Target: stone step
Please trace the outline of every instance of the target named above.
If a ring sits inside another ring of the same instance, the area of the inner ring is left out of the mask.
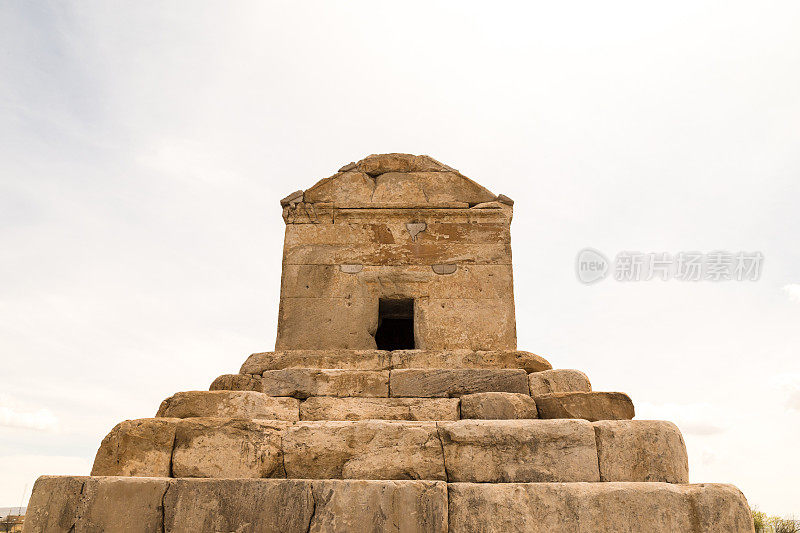
[[[156,417],[165,418],[179,418],[202,417],[260,419],[282,420],[295,421],[299,420],[299,402],[296,398],[284,397],[272,397],[259,392],[249,391],[190,391],[177,393],[163,401],[158,410]]]
[[[529,394],[527,374],[523,369],[466,369],[462,368],[446,369],[411,369],[392,370],[390,374],[390,395],[400,397],[455,397],[473,393],[488,392],[505,392]]]
[[[156,418],[121,422],[103,439],[92,470],[93,475],[188,477],[398,479],[419,479],[479,482],[664,481],[682,483],[689,481],[684,441],[674,424],[652,421],[589,422],[584,420],[468,420],[439,422],[366,420],[362,421],[304,421],[298,422],[209,418]]]
[[[474,532],[497,533],[641,533],[664,532],[701,533],[752,533],[753,527],[746,499],[734,486],[718,484],[612,483],[542,483],[482,484],[427,481],[307,480],[261,479],[193,479],[45,476],[37,479],[28,507],[24,530],[63,533],[74,531],[162,531],[166,532],[243,531],[282,533],[377,531],[396,533],[453,533]]]
[[[561,418],[574,419],[585,419],[590,421],[607,420],[619,420],[632,419],[635,415],[635,410],[632,402],[628,395],[618,392],[562,392],[535,396],[539,417],[543,419],[557,419]]]
[[[468,368],[440,369],[403,369],[384,371],[304,368],[288,368],[281,370],[267,370],[261,377],[245,374],[220,376],[211,385],[210,390],[256,390],[271,396],[285,396],[303,399],[316,396],[353,397],[453,397],[482,392],[507,392],[529,394],[528,374],[523,369],[490,369]]]
[[[538,418],[538,412],[534,399],[527,394],[499,392],[486,392],[465,395],[460,397],[460,414],[462,419],[506,420],[515,419],[533,419]]]
[[[157,418],[211,418],[325,421],[382,420],[443,421],[466,419],[537,419],[537,410],[534,400],[526,394],[495,392],[469,394],[458,398],[388,398],[316,396],[303,400],[290,397],[269,396],[263,393],[252,391],[188,391],[177,393],[163,401],[156,415]]]
[[[427,421],[459,420],[459,398],[348,398],[326,397],[312,397],[300,403],[300,420],[318,421],[331,420],[336,421],[359,420],[394,420]]]
[[[531,396],[535,397],[545,394],[567,392],[588,392],[592,390],[590,382],[587,376],[581,371],[570,369],[552,369],[529,374],[529,388]]]
[[[389,397],[389,371],[371,371],[328,369],[289,368],[282,370],[264,371],[262,378],[262,391],[266,394],[272,396],[290,396],[303,399],[313,396],[362,397]]]
[[[406,368],[501,368],[523,369],[527,372],[536,372],[551,369],[550,363],[540,356],[529,352],[512,350],[496,351],[451,350],[447,351],[407,350],[386,351],[380,350],[288,350],[283,351],[256,353],[250,355],[241,368],[240,373],[259,375],[266,371],[293,368],[341,369],[350,370],[388,370]]]

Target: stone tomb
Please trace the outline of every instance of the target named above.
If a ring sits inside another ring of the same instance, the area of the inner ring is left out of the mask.
[[[516,348],[510,233],[513,202],[503,195],[495,195],[450,167],[424,155],[374,154],[281,201],[286,226],[276,351],[251,354],[238,374],[218,376],[208,391],[180,392],[163,401],[154,417],[120,422],[101,442],[90,477],[42,477],[35,483],[24,531],[58,531],[417,532],[752,532],[747,500],[731,485],[689,484],[686,447],[678,427],[665,421],[634,420],[634,405],[625,393],[593,391],[588,376],[576,370],[553,369],[545,358]]]

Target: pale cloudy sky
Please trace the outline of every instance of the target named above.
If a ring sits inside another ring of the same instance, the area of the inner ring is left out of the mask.
[[[679,423],[688,444],[692,482],[735,482],[761,510],[800,516],[800,253],[797,236],[800,225],[800,4],[795,2],[545,3],[348,3],[34,2],[20,0],[0,3],[0,361],[0,506],[17,505],[40,473],[86,474],[102,437],[121,419],[153,416],[161,400],[179,390],[206,389],[216,375],[236,371],[249,353],[274,347],[283,227],[277,200],[372,152],[428,153],[516,202],[513,238],[519,347],[545,355],[556,367],[584,369],[597,389],[629,392],[641,418],[667,418]],[[761,251],[766,259],[758,282],[577,282],[574,256],[587,245],[604,252]]]

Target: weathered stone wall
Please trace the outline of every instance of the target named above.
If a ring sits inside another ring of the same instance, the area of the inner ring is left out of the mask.
[[[376,347],[374,335],[378,325],[378,303],[380,298],[414,298],[415,346],[425,350],[464,349],[484,350],[515,349],[516,342],[510,238],[511,206],[503,205],[492,209],[341,209],[326,217],[300,218],[286,224],[277,349],[372,349]],[[417,224],[410,232],[406,224]]]

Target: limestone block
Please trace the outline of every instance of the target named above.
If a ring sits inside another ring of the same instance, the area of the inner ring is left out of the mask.
[[[421,421],[428,420],[459,420],[459,400],[455,398],[341,398],[329,397],[311,397],[301,403],[300,408],[300,419],[305,420],[362,420],[369,419]]]
[[[41,532],[65,532],[74,531],[75,524],[83,490],[88,477],[64,476],[41,476],[35,481],[27,508],[23,531],[28,533]]]
[[[544,421],[539,420],[464,420],[457,422],[439,422],[438,427],[444,451],[447,479],[451,481],[485,482],[492,483],[522,482],[579,481],[595,482],[600,480],[598,469],[594,432],[589,422],[574,420]]]
[[[384,297],[387,289],[397,294],[415,298],[430,298],[441,299],[451,297],[456,294],[463,298],[480,299],[504,298],[513,292],[513,276],[510,264],[471,264],[448,265],[456,271],[446,275],[437,275],[432,266],[424,265],[358,265],[359,271],[353,274],[342,271],[343,265],[327,265],[323,264],[295,265],[284,265],[281,289],[281,296],[285,298],[345,298],[363,294],[364,288],[371,297]]]
[[[169,484],[169,479],[114,477],[48,477],[39,478],[34,488],[24,526],[25,532],[44,531],[78,532],[95,531],[133,532],[162,530],[162,499]]]
[[[304,201],[310,203],[331,202],[340,207],[351,205],[356,206],[369,204],[375,187],[375,181],[365,173],[358,171],[350,171],[337,174],[329,178],[322,180],[306,191],[303,196]]]
[[[293,398],[279,397],[271,397],[259,392],[249,391],[188,391],[177,393],[163,401],[156,416],[178,418],[203,417],[258,419],[285,420],[294,421],[299,420],[299,401]]]
[[[314,480],[312,484],[316,508],[308,531],[320,533],[349,533],[357,531],[408,533],[444,533],[448,532],[447,491],[445,482],[425,481]]]
[[[618,392],[566,392],[541,395],[535,397],[539,415],[542,419],[567,418],[582,418],[590,421],[605,420],[621,420],[630,419],[635,416],[634,406],[631,400],[626,394]]]
[[[453,397],[480,392],[505,392],[528,393],[527,373],[520,369],[403,369],[391,371],[390,380],[390,394],[394,397]]]
[[[530,394],[534,397],[545,394],[565,392],[588,392],[592,390],[590,382],[587,376],[581,371],[569,369],[553,369],[551,370],[535,371],[529,375]]]
[[[261,377],[244,374],[227,374],[220,376],[213,381],[210,387],[211,391],[221,390],[242,391],[256,391],[260,392],[262,390]]]
[[[594,422],[601,481],[632,481],[688,483],[688,459],[685,444],[679,429],[672,422],[643,420],[611,420]]]
[[[413,176],[409,174],[400,172],[388,172],[378,176],[375,180],[375,188],[372,199],[373,203],[384,206],[399,207],[411,207],[424,206],[430,203],[440,203],[438,202],[429,202],[424,189],[424,184]],[[447,201],[456,201],[455,198],[451,197]]]
[[[687,486],[695,488],[690,493],[693,506],[696,531],[705,533],[754,532],[754,526],[749,507],[745,497],[735,486],[727,484],[699,484]]]
[[[396,422],[370,420],[351,422],[300,422],[285,431],[283,437],[284,458],[287,478],[338,479],[410,479],[445,480],[442,450],[434,422]]]
[[[266,371],[263,375],[263,392],[271,396],[290,396],[303,399],[313,396],[345,396],[368,397],[387,397],[389,388],[389,371],[373,371],[289,368],[282,370]]]
[[[543,358],[530,352],[511,350],[479,351],[460,349],[452,350],[397,350],[391,352],[391,364],[393,369],[410,368],[501,368],[523,369],[527,372],[538,372],[551,368],[550,363]]]
[[[255,479],[179,479],[173,481],[164,499],[166,532],[244,532],[305,533],[314,514],[315,506],[310,482],[301,480]]]
[[[617,533],[623,531],[630,533],[676,532],[689,533],[752,533],[753,526],[746,500],[735,488],[725,485],[678,485],[658,483],[571,483],[487,484],[455,483],[449,485],[449,530],[488,533]]]
[[[482,299],[452,298],[435,299],[431,298],[415,302],[417,310],[416,333],[419,340],[418,348],[430,350],[449,350],[466,348],[477,351],[516,350],[516,327],[513,298]]]
[[[488,392],[465,395],[461,397],[461,419],[532,419],[538,418],[536,405],[532,397],[526,394],[497,392]]]
[[[374,350],[376,346],[373,335],[377,328],[378,314],[378,300],[359,298],[286,298],[282,297],[280,301],[278,321],[278,334],[276,342],[276,350],[314,350],[327,349]]]
[[[127,531],[131,532],[148,531],[160,531],[162,523],[162,500],[169,483],[168,479],[141,478],[136,479],[113,477],[87,479],[84,489],[79,517],[75,525],[75,531]]]
[[[291,425],[289,422],[256,420],[204,419],[183,419],[177,429],[173,456],[172,469],[174,477],[256,478],[267,477],[285,477],[281,445],[281,431]]]
[[[397,153],[389,154],[376,154],[370,155],[359,161],[356,165],[357,169],[372,176],[377,176],[384,173],[391,172],[432,172],[453,170],[427,155],[417,155]]]
[[[169,477],[171,473],[171,458],[176,429],[179,419],[169,418],[129,420],[117,424],[103,440],[97,452],[91,474],[95,476],[144,476]]]
[[[395,172],[390,171],[377,176],[375,180],[375,188],[372,198],[372,205],[384,207],[408,207],[451,206],[462,205],[465,209],[471,204],[477,204],[494,200],[495,196],[492,193],[456,172],[429,172],[425,171]]]
[[[243,374],[261,374],[268,370],[280,370],[288,368],[310,368],[360,370],[389,370],[391,366],[391,352],[379,350],[289,350],[287,351],[256,353],[250,355],[239,371]]]

